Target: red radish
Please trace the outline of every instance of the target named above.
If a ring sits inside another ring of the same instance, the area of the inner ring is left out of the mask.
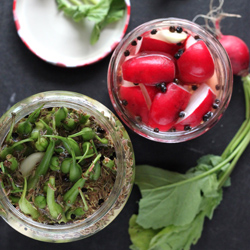
[[[191,45],[192,45],[198,41],[193,37],[194,36],[189,35],[184,44],[185,48],[186,51]]]
[[[178,118],[179,112],[185,109],[188,104],[191,94],[183,87],[174,83],[167,84],[167,89],[166,93],[160,93],[156,94],[153,100],[149,116],[149,126],[154,127],[152,128],[157,128],[162,131],[166,131],[171,128]]]
[[[175,66],[173,58],[169,54],[163,53],[151,52],[146,53],[142,53],[126,61],[122,65],[122,69],[123,79],[135,83],[141,83],[149,85],[154,85],[157,83],[174,81],[173,80],[175,77]]]
[[[139,85],[133,85],[135,84],[126,82],[125,84],[121,85],[119,91],[120,99],[125,108],[134,118],[139,117],[141,118],[142,122],[147,123],[148,121],[148,116],[150,107],[148,107],[148,102],[147,104],[146,99],[143,94]],[[158,91],[156,87],[149,86],[145,86],[146,88],[147,94],[146,92],[147,98],[149,97],[151,102]]]
[[[248,74],[249,68],[249,50],[247,46],[244,41],[243,41],[239,38],[235,36],[229,35],[222,35],[219,39],[220,42],[227,52],[231,62],[233,70],[233,74],[241,76],[244,76]]]
[[[209,87],[204,83],[198,87],[198,88],[191,97],[189,103],[185,109],[183,110],[185,115],[184,117],[178,119],[178,120],[175,125],[176,130],[184,130],[186,125],[192,128],[199,125],[202,121],[204,116],[205,115],[210,111],[211,111],[213,103],[216,97],[210,87]]]
[[[223,7],[224,0],[219,0],[219,7],[213,6],[213,0],[211,0],[210,5],[210,11],[205,15],[198,15],[192,20],[195,21],[199,17],[203,17],[206,21],[206,27],[209,31],[213,30],[215,35],[227,52],[231,62],[233,70],[233,74],[241,76],[246,76],[249,71],[249,50],[247,46],[244,41],[239,38],[235,36],[229,35],[222,35],[220,27],[220,21],[227,16],[232,17],[241,17],[240,15],[224,13],[222,10],[222,5]],[[214,26],[210,27],[211,23]]]
[[[198,40],[198,41],[194,43],[184,51],[184,52],[177,61],[177,65],[179,74],[179,79],[183,82],[187,84],[192,84],[201,83],[209,79],[214,73],[214,62],[212,57],[206,45],[202,40]]]
[[[175,54],[180,48],[181,47],[174,43],[168,43],[164,41],[155,38],[149,37],[143,37],[142,40],[141,46],[139,52],[151,51],[164,52],[174,56]]]

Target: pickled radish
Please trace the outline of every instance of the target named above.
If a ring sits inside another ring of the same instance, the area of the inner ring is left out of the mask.
[[[170,83],[167,87],[166,93],[159,93],[154,97],[150,111],[149,118],[149,126],[163,130],[167,131],[171,128],[178,118],[179,113],[186,108],[189,102],[191,95],[185,88],[181,86],[174,83]]]
[[[197,36],[188,34],[180,27],[175,27],[171,26],[167,28],[155,29],[144,33],[131,42],[124,52],[124,56],[120,65],[121,75],[121,79],[119,87],[119,97],[124,109],[132,119],[149,127],[156,132],[161,131],[165,132],[174,129],[181,131],[194,128],[204,121],[208,112],[211,116],[219,104],[215,104],[216,95],[219,95],[221,88],[218,77],[215,71],[214,61],[209,50],[204,41]]]
[[[141,83],[149,85],[154,85],[160,82],[169,82],[174,80],[175,74],[175,64],[173,58],[169,54],[163,53],[151,52],[153,53],[141,53],[134,57],[128,60],[123,63],[122,68],[123,80],[130,81],[134,83]]]
[[[202,40],[198,40],[198,41],[194,43],[183,52],[183,53],[177,61],[177,65],[179,73],[179,79],[184,82],[193,84],[194,83],[201,83],[209,79],[214,73],[214,64],[213,59],[206,45],[205,44]]]
[[[216,97],[212,89],[205,84],[203,84],[199,86],[199,87],[194,93],[191,97],[189,103],[185,109],[183,111],[184,117],[178,119],[178,120],[175,125],[176,130],[181,130],[190,129],[200,124],[202,120],[207,121],[211,116],[211,108]]]

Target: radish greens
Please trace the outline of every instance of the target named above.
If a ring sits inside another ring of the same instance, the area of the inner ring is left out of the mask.
[[[197,166],[189,170],[184,174],[177,173],[146,165],[137,166],[135,183],[139,186],[142,197],[139,203],[139,213],[131,217],[129,225],[129,232],[131,240],[133,244],[129,249],[136,250],[189,250],[192,244],[196,244],[201,235],[205,218],[212,219],[214,211],[221,202],[223,193],[223,187],[230,186],[230,175],[234,168],[238,160],[248,145],[250,141],[250,75],[242,77],[245,96],[246,118],[242,125],[221,156],[207,155],[200,158],[197,162]]]

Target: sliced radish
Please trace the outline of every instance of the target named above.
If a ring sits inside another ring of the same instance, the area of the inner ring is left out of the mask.
[[[155,36],[151,35],[151,37],[144,37],[142,38],[142,42],[140,47],[139,52],[151,51],[164,52],[174,56],[180,47],[177,44],[173,43],[168,43],[168,42],[157,39],[157,33]]]
[[[156,83],[167,82],[172,82],[175,77],[175,66],[173,58],[169,54],[163,53],[151,52],[146,53],[141,53],[134,57],[126,61],[122,64],[122,68],[123,80],[130,81],[134,83],[141,83],[149,85],[155,85]]]
[[[206,45],[202,40],[198,40],[198,41],[189,46],[183,53],[177,61],[177,65],[179,74],[178,78],[183,82],[187,84],[194,84],[201,83],[209,79],[214,73],[214,62],[212,57]]]
[[[159,93],[155,95],[150,111],[149,118],[149,126],[154,127],[152,128],[157,128],[162,131],[166,131],[171,128],[178,118],[179,112],[185,109],[188,104],[191,94],[183,87],[174,83],[168,84],[166,93]]]
[[[126,82],[126,84],[120,86],[119,92],[119,96],[121,101],[124,106],[124,107],[130,114],[133,118],[137,118],[140,117],[140,118],[143,123],[147,123],[148,121],[148,116],[150,107],[153,99],[155,95],[158,91],[156,87],[154,86],[144,86],[143,90],[144,92],[145,93],[142,92],[141,87],[132,83],[128,84],[128,82]]]
[[[194,36],[189,35],[185,42],[185,46],[184,44],[186,50],[192,45],[198,41],[193,37]]]
[[[204,83],[199,86],[199,87],[194,93],[191,97],[188,105],[184,111],[185,116],[181,118],[180,117],[174,126],[177,130],[184,130],[186,125],[187,126],[192,128],[198,126],[203,120],[204,115],[206,115],[212,108],[212,106],[216,96],[215,95],[211,88]]]

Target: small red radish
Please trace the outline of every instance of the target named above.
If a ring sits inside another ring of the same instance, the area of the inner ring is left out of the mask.
[[[222,36],[218,39],[227,52],[231,62],[233,70],[233,74],[235,75],[244,76],[248,74],[249,70],[249,50],[247,46],[244,41],[243,41],[239,38],[235,36],[229,35],[220,35]]]
[[[149,122],[148,121],[148,116],[150,107],[149,104],[149,100],[146,101],[146,99],[147,98],[150,98],[150,105],[155,95],[158,91],[156,87],[152,86],[145,86],[144,92],[145,90],[148,92],[143,94],[140,87],[141,86],[135,85],[132,83],[126,82],[120,86],[119,92],[119,96],[121,101],[125,108],[133,117],[133,118],[140,117],[141,121],[145,123]],[[147,94],[145,98],[144,94]]]
[[[177,61],[177,66],[179,74],[179,78],[183,83],[188,84],[194,84],[201,83],[209,79],[214,73],[214,62],[209,50],[203,40],[196,40],[198,41],[194,43],[186,49],[185,49],[183,53]]]
[[[158,39],[153,37],[143,37],[142,40],[141,46],[139,50],[139,52],[151,51],[164,52],[174,56],[175,54],[180,48],[181,47],[174,43],[169,43]]]
[[[169,54],[163,53],[151,52],[146,53],[141,53],[134,57],[126,61],[122,65],[122,69],[123,79],[135,83],[141,83],[149,85],[154,85],[161,82],[172,82],[175,77],[175,66],[173,58]]]
[[[210,111],[211,111],[213,103],[216,97],[211,88],[204,83],[203,82],[193,94],[190,99],[189,103],[185,109],[183,109],[183,113],[185,116],[181,118],[180,117],[174,126],[177,130],[183,130],[188,127],[192,128],[198,126],[203,120],[204,115],[205,115]]]
[[[210,7],[210,11],[205,15],[198,15],[192,20],[195,21],[199,17],[203,17],[206,21],[206,27],[209,31],[213,30],[215,35],[227,52],[231,62],[234,75],[245,76],[249,73],[249,50],[247,46],[244,41],[239,38],[235,36],[229,35],[223,35],[220,28],[220,23],[223,18],[228,17],[241,17],[241,15],[224,13],[222,9],[224,2],[224,0],[219,0],[219,6],[213,6],[213,1],[211,0]]]
[[[167,89],[166,93],[160,93],[156,94],[153,100],[150,111],[149,118],[149,126],[154,127],[152,128],[157,128],[162,131],[166,131],[171,128],[178,118],[179,112],[185,109],[188,104],[191,94],[183,87],[175,83],[171,83],[167,85]]]

